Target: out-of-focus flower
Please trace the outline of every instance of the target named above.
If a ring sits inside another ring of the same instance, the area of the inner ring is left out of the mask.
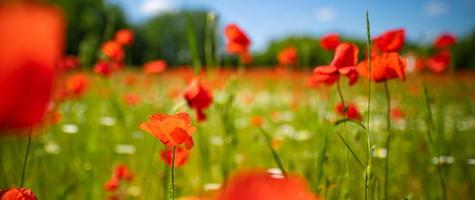
[[[358,49],[355,44],[347,43],[342,43],[336,48],[336,52],[332,61],[329,66],[318,66],[313,70],[313,74],[311,78],[311,84],[316,84],[323,83],[328,85],[332,85],[334,83],[338,80],[340,75],[346,75],[349,79],[349,84],[351,85],[355,84],[358,78],[358,72],[356,67],[358,59]]]
[[[131,30],[127,29],[122,29],[117,31],[116,30],[115,37],[115,41],[116,41],[122,45],[126,45],[127,46],[132,44],[134,40],[134,34]]]
[[[83,73],[76,73],[78,74],[74,74],[68,78],[66,84],[68,95],[72,96],[73,97],[78,97],[82,96],[87,89],[89,85],[89,79],[87,75]]]
[[[133,175],[127,166],[123,164],[117,164],[114,169],[114,173],[113,177],[117,178],[119,180],[124,180],[128,182],[132,181],[133,177],[134,177]]]
[[[376,82],[384,81],[396,78],[400,78],[401,80],[405,80],[406,66],[406,61],[397,53],[385,53],[376,56],[371,59],[371,79]],[[369,77],[368,72],[368,68],[367,61],[362,61],[358,66],[358,73],[366,77]]]
[[[37,198],[36,196],[31,189],[23,188],[10,188],[12,189],[4,190],[0,191],[0,199],[3,200],[37,200]]]
[[[35,1],[1,1],[0,6],[0,122],[0,128],[27,128],[39,123],[43,117],[52,94],[53,83],[56,75],[55,69],[62,56],[64,36],[65,21],[62,13],[54,7],[39,3]]]
[[[150,61],[144,64],[143,69],[145,74],[157,74],[161,73],[166,70],[167,66],[167,65],[166,61],[162,60],[152,60],[154,61]]]
[[[433,43],[434,47],[438,49],[443,49],[451,46],[456,43],[456,38],[453,34],[447,33],[443,33],[436,38]]]
[[[242,63],[247,64],[251,62],[252,58],[248,50],[251,43],[251,42],[247,35],[235,24],[230,24],[225,27],[224,33],[226,37],[226,49],[229,54],[238,55],[239,55],[240,59]]]
[[[346,106],[346,117],[349,119],[360,121],[362,118],[362,117],[356,105],[352,103],[348,103]],[[340,103],[336,105],[335,109],[337,114],[341,116],[344,116],[345,114],[345,109],[342,103]]]
[[[256,127],[262,127],[264,121],[262,117],[260,116],[252,116],[250,119],[250,124]]]
[[[320,199],[317,195],[313,194],[304,178],[298,175],[292,174],[288,175],[288,177],[276,177],[264,170],[250,170],[248,171],[241,171],[233,174],[224,186],[219,192],[216,199],[219,200],[244,200],[242,199],[257,200],[316,200]]]
[[[119,187],[120,182],[117,178],[113,177],[112,178],[105,182],[104,187],[105,190],[109,192],[111,192],[117,190]]]
[[[108,41],[103,44],[101,49],[102,53],[108,57],[109,58],[117,62],[122,62],[124,58],[124,51],[120,43],[115,41]]]
[[[77,68],[78,67],[80,63],[78,57],[73,55],[69,55],[64,57],[60,60],[58,65],[59,69],[66,71]]]
[[[288,47],[280,51],[277,57],[278,61],[280,65],[289,66],[295,65],[297,63],[298,59],[298,55],[297,51],[295,47]]]
[[[191,119],[188,113],[180,112],[174,115],[162,114],[154,114],[149,117],[150,121],[143,122],[140,126],[141,129],[149,133],[158,139],[164,144],[170,147],[172,147],[177,145],[184,144],[187,149],[191,149],[193,147],[193,143],[192,134],[195,132],[196,128],[191,125]]]
[[[403,29],[395,29],[383,33],[383,34],[379,36],[374,39],[374,43],[377,50],[384,52],[396,52],[400,50],[403,47],[405,38],[405,30]]]
[[[98,62],[97,62],[94,67],[94,72],[98,74],[106,77],[112,74],[112,69],[110,63],[106,61],[102,60]]]
[[[245,64],[249,64],[251,63],[253,58],[252,59],[252,55],[248,52],[250,51],[246,51],[244,52],[240,54],[239,53],[239,58],[242,63]]]
[[[446,50],[441,50],[441,51],[437,53],[425,61],[428,68],[432,71],[436,73],[440,73],[443,72],[448,69],[449,66],[451,62],[451,55],[450,51]]]
[[[189,157],[189,153],[188,150],[182,147],[179,146],[176,148],[174,166],[176,167],[180,167],[185,165],[187,162]],[[168,148],[160,152],[160,157],[162,161],[166,164],[171,167],[172,165],[173,153],[173,149],[169,147]]]
[[[141,100],[139,96],[137,94],[133,93],[128,93],[123,96],[123,100],[126,104],[131,106],[139,104]]]
[[[184,92],[184,97],[188,104],[190,108],[195,109],[197,118],[197,121],[202,121],[206,119],[206,116],[204,112],[204,109],[208,108],[211,104],[213,100],[212,91],[197,78],[194,78],[187,87]]]
[[[400,108],[396,107],[394,108],[392,108],[391,111],[391,118],[394,120],[398,120],[403,119],[405,118],[405,114]]]
[[[328,34],[322,37],[320,41],[320,44],[323,49],[330,51],[335,51],[337,47],[340,43],[340,37],[338,34],[330,33],[332,34]]]

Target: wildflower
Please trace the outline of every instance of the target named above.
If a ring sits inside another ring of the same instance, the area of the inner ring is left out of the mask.
[[[97,62],[94,67],[94,72],[98,74],[106,77],[112,74],[112,69],[110,63],[106,61],[102,60],[98,62]]]
[[[307,183],[303,177],[293,174],[286,177],[281,176],[277,177],[273,174],[269,173],[264,170],[250,170],[248,171],[241,171],[233,174],[224,186],[219,192],[216,199],[219,200],[235,200],[242,199],[265,200],[287,200],[291,199],[296,200],[317,200],[321,198],[313,194]]]
[[[79,62],[79,58],[78,60],[77,56],[71,55],[67,55],[69,56],[66,56],[61,59],[60,60],[58,65],[59,69],[66,71],[69,70],[74,69],[78,67],[80,63]]]
[[[108,58],[118,62],[122,62],[124,58],[124,51],[120,43],[115,41],[107,41],[107,42],[103,44],[101,49],[102,53],[108,57]]]
[[[333,59],[329,66],[319,66],[315,68],[312,75],[311,80],[314,84],[323,83],[328,85],[332,85],[334,83],[338,80],[340,75],[346,75],[349,79],[349,84],[352,85],[356,83],[358,76],[357,68],[356,67],[358,59],[358,48],[354,44],[348,43],[341,43],[337,48]]]
[[[76,73],[78,74],[71,75],[67,80],[66,85],[68,94],[74,96],[72,97],[77,97],[82,96],[87,89],[89,85],[89,79],[87,75],[83,73]]]
[[[134,39],[134,34],[131,30],[127,29],[122,29],[117,31],[116,30],[115,37],[115,41],[116,41],[122,45],[123,45],[127,46],[132,44]]]
[[[405,114],[400,108],[396,107],[397,108],[392,108],[391,111],[391,118],[395,120],[399,120],[404,118],[405,116]]]
[[[150,61],[144,64],[143,69],[145,74],[158,74],[162,72],[167,68],[167,64],[166,61],[162,60],[152,60],[154,61]]]
[[[251,43],[251,42],[247,35],[235,24],[230,24],[225,28],[224,32],[226,37],[227,42],[226,45],[226,49],[229,54],[239,55],[240,59],[244,64],[249,63],[252,61],[251,55],[250,55],[248,50]]]
[[[346,117],[349,119],[360,121],[362,118],[362,117],[358,109],[355,104],[351,103],[348,103],[348,105],[346,105]],[[345,109],[343,104],[341,103],[340,103],[336,105],[335,109],[338,115],[344,116],[345,114]]]
[[[440,51],[428,59],[426,60],[426,64],[429,69],[430,69],[434,72],[439,73],[443,72],[448,69],[449,65],[451,61],[451,55],[450,51],[446,50],[442,50]]]
[[[295,48],[296,47],[289,47],[280,51],[277,57],[278,61],[280,65],[285,65],[287,66],[296,64],[298,60],[298,56],[297,51]]]
[[[179,167],[183,166],[187,163],[189,155],[189,154],[188,150],[182,147],[177,147],[175,153],[175,161],[174,163],[175,167]],[[171,167],[172,166],[173,150],[170,148],[168,148],[160,152],[160,157],[162,161],[166,164]]]
[[[262,117],[260,116],[254,116],[250,118],[250,124],[256,127],[262,127],[264,121]]]
[[[371,79],[376,82],[384,81],[396,78],[400,78],[401,80],[405,80],[406,66],[406,62],[402,59],[398,53],[384,53],[374,57],[371,61]],[[368,70],[367,61],[362,61],[358,66],[358,70],[359,74],[364,75],[362,76],[368,77]]]
[[[206,119],[206,116],[203,110],[210,106],[213,100],[213,97],[211,92],[209,88],[203,84],[201,82],[199,79],[193,79],[187,87],[184,92],[184,97],[186,100],[190,108],[195,109],[198,121],[202,121]]]
[[[1,1],[0,6],[0,122],[0,128],[27,128],[39,123],[43,117],[51,98],[52,94],[53,83],[56,75],[55,68],[62,56],[64,36],[65,21],[61,12],[54,7],[39,3],[36,1]]]
[[[433,43],[434,47],[438,49],[443,49],[452,46],[456,41],[456,37],[453,35],[449,33],[446,33],[439,35],[434,41]]]
[[[162,114],[154,114],[149,117],[150,121],[143,122],[140,126],[141,129],[149,133],[158,139],[164,144],[170,147],[172,147],[177,145],[184,144],[187,149],[191,149],[193,145],[192,135],[196,129],[196,128],[191,125],[191,119],[188,113],[180,112],[174,115]]]
[[[374,39],[374,42],[376,49],[374,49],[380,51],[385,52],[396,52],[400,50],[403,47],[405,38],[405,30],[403,29],[394,29],[396,30],[391,30],[383,33],[383,34],[379,36]]]
[[[37,198],[36,196],[31,189],[23,188],[10,188],[12,189],[4,190],[0,191],[0,199],[3,200],[37,200]]]
[[[340,43],[340,36],[337,34],[328,34],[324,36],[323,36],[320,41],[320,44],[323,49],[330,51],[335,51],[337,47]]]
[[[140,98],[141,97],[136,94],[132,93],[129,93],[123,96],[123,100],[125,103],[126,104],[131,106],[139,104],[141,100]]]

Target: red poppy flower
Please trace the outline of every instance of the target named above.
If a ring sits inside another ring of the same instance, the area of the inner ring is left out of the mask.
[[[315,200],[321,199],[313,193],[304,178],[298,175],[292,174],[288,175],[288,177],[284,177],[281,175],[271,174],[261,170],[253,170],[251,171],[244,171],[238,172],[231,176],[225,185],[221,190],[217,196],[216,200],[242,200],[246,199],[253,200]]]
[[[102,60],[95,64],[93,71],[98,74],[106,77],[112,74],[112,69],[110,63]]]
[[[120,29],[122,30],[118,30],[115,34],[115,41],[116,41],[122,45],[126,45],[127,46],[132,44],[134,39],[134,34],[131,30],[127,29]]]
[[[405,30],[403,29],[394,29],[396,30],[392,30],[385,32],[381,35],[375,38],[374,41],[375,47],[379,50],[383,52],[396,52],[400,50],[403,47],[405,38]]]
[[[349,103],[345,106],[347,106],[346,111],[346,117],[349,119],[361,121],[362,117],[360,113],[355,104],[351,103]],[[338,115],[343,116],[345,115],[345,109],[342,103],[340,103],[336,105],[335,109]]]
[[[133,175],[126,165],[122,164],[118,164],[117,166],[116,164],[114,171],[114,175],[113,177],[117,178],[119,180],[124,180],[128,182],[132,181],[133,177]]]
[[[131,106],[139,104],[141,100],[140,101],[140,96],[136,95],[138,94],[131,93],[127,93],[129,94],[124,95],[123,100],[126,104]]]
[[[213,100],[213,98],[212,93],[208,87],[203,84],[202,84],[200,80],[196,78],[196,79],[192,80],[185,90],[184,93],[184,97],[186,100],[190,108],[195,109],[197,116],[197,121],[202,121],[206,119],[205,112],[204,114],[204,109],[205,109],[210,106]]]
[[[397,108],[392,108],[391,111],[391,118],[395,120],[399,120],[404,118],[405,117],[405,113],[399,108],[395,107]]]
[[[298,60],[298,56],[297,51],[294,47],[289,47],[280,51],[277,57],[278,61],[280,65],[294,65],[296,64]]]
[[[249,46],[238,43],[232,42],[228,42],[226,46],[226,49],[229,54],[233,54],[237,55],[241,54],[245,52],[247,52],[248,47]]]
[[[108,192],[110,192],[114,191],[118,189],[120,184],[120,180],[115,177],[113,177],[107,181],[106,182],[104,185],[104,189]]]
[[[451,62],[451,55],[450,51],[446,50],[442,50],[426,60],[426,65],[434,72],[438,73],[443,72],[448,69],[449,66]]]
[[[66,83],[67,91],[68,94],[73,96],[74,97],[78,97],[83,95],[83,94],[87,89],[89,85],[89,79],[87,75],[83,73],[78,73],[73,75],[68,78]]]
[[[447,33],[445,33],[440,35],[434,40],[433,44],[435,48],[440,49],[441,49],[452,46],[456,42],[456,38],[453,34]]]
[[[406,66],[406,61],[400,57],[399,53],[384,53],[374,57],[371,61],[371,79],[376,82],[384,81],[396,78],[399,78],[404,81],[405,80]],[[362,61],[358,66],[358,70],[359,74],[364,75],[362,76],[368,77],[368,70],[367,61]]]
[[[239,58],[243,64],[250,64],[252,61],[252,55],[247,51],[244,52],[240,54],[239,53]]]
[[[335,51],[337,47],[340,43],[340,36],[337,34],[328,34],[324,36],[323,36],[320,41],[320,44],[323,49],[330,51]]]
[[[77,68],[79,65],[79,59],[75,56],[71,55],[67,55],[69,56],[64,57],[60,60],[58,66],[59,64],[59,69],[66,71],[69,70]]]
[[[34,194],[32,190],[25,188],[12,188],[12,189],[1,191],[0,192],[0,199],[3,200],[37,200],[37,198],[35,194]]]
[[[252,125],[256,127],[262,127],[264,121],[262,117],[260,116],[252,116],[250,119],[251,126]]]
[[[162,114],[154,114],[149,117],[150,121],[143,122],[140,126],[141,129],[149,133],[158,139],[164,144],[170,147],[176,146],[177,145],[184,144],[187,149],[191,149],[193,145],[192,135],[196,129],[191,124],[191,119],[188,113],[180,112],[174,115]]]
[[[227,39],[231,42],[242,44],[247,47],[248,46],[250,45],[250,41],[246,34],[235,24],[230,24],[225,28],[224,32]]]
[[[183,166],[187,163],[189,155],[189,153],[186,149],[179,146],[179,147],[176,148],[174,165],[176,166],[174,167],[179,167]],[[172,166],[173,150],[172,148],[168,148],[160,152],[160,157],[162,161],[166,164],[171,167]]]
[[[158,74],[162,72],[167,68],[167,64],[166,61],[162,60],[153,60],[155,61],[150,61],[144,64],[143,71],[144,69],[144,73],[149,74]]]
[[[358,48],[354,44],[348,43],[341,43],[337,48],[333,59],[329,66],[321,66],[317,67],[313,70],[313,74],[311,78],[312,82],[316,84],[321,83],[331,85],[337,81],[340,75],[346,75],[350,79],[349,84],[351,85],[355,84],[358,78],[358,73],[356,67],[358,59]]]
[[[124,57],[124,51],[120,43],[115,41],[106,41],[108,42],[104,43],[101,49],[103,54],[107,56],[109,58],[115,61],[119,62],[123,61]]]
[[[0,5],[0,122],[0,128],[25,128],[30,127],[38,123],[43,117],[52,94],[53,84],[55,77],[55,68],[62,56],[64,36],[65,21],[61,12],[57,8],[30,1],[24,1],[20,2],[12,1],[3,1]]]

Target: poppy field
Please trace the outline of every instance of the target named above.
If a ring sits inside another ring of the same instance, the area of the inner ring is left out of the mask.
[[[39,1],[12,1],[0,4],[0,200],[71,199],[96,199],[259,200],[386,199],[475,199],[475,71],[463,70],[455,66],[460,39],[451,33],[440,33],[425,50],[407,47],[407,29],[397,28],[375,33],[371,32],[371,13],[366,12],[362,28],[366,34],[363,42],[356,42],[337,33],[327,33],[304,44],[316,46],[324,59],[314,66],[303,66],[314,61],[305,55],[312,52],[299,47],[301,41],[284,45],[271,58],[276,62],[263,67],[258,64],[265,56],[251,52],[252,36],[237,23],[225,24],[220,33],[224,39],[222,47],[206,39],[215,35],[206,35],[204,50],[200,50],[199,39],[191,26],[187,26],[190,52],[190,58],[187,64],[178,64],[158,57],[136,65],[135,49],[143,38],[130,27],[116,28],[96,46],[93,58],[67,53],[70,23],[63,7]],[[215,20],[208,16],[208,25]]]

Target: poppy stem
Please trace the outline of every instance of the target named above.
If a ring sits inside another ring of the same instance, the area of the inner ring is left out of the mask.
[[[176,145],[174,146],[173,147],[172,159],[171,174],[171,180],[170,182],[171,184],[169,200],[174,200],[175,198],[175,179],[174,175],[175,161],[176,149]]]
[[[366,127],[367,139],[367,158],[368,160],[366,169],[364,174],[365,180],[365,193],[364,191],[365,200],[369,199],[369,187],[371,179],[371,173],[372,157],[371,152],[372,150],[370,128],[370,121],[371,99],[371,35],[369,17],[368,11],[366,11],[366,21],[367,44],[367,49],[368,77],[368,94],[367,115],[367,123]]]
[[[425,83],[423,83],[424,92],[425,96],[425,100],[428,114],[427,119],[429,128],[427,134],[428,132],[428,139],[430,145],[432,143],[431,136],[433,134],[436,132],[433,119],[431,106],[430,105],[430,97],[429,92]],[[437,169],[439,176],[440,183],[442,194],[442,199],[446,200],[447,199],[447,194],[446,183],[443,172],[442,166],[439,164],[437,164]],[[435,158],[440,159],[441,154],[440,147],[440,135],[437,135],[436,142],[437,140],[437,144],[434,145],[436,150],[437,157]]]
[[[337,89],[341,102],[343,106],[343,114],[346,118],[347,109],[344,99],[341,89],[340,83],[340,79],[338,79],[337,82]]]
[[[20,187],[23,187],[24,181],[26,170],[28,158],[31,144],[32,130],[33,132],[32,128],[28,134],[28,139],[27,146],[24,158],[23,166],[22,171],[20,183]]]
[[[287,178],[287,174],[286,170],[285,170],[280,158],[275,150],[272,146],[272,141],[271,137],[263,128],[259,128],[263,134],[266,140],[267,145],[268,143],[268,148],[269,148],[276,163],[281,171],[283,175],[283,176]]]
[[[391,108],[391,102],[389,89],[388,82],[386,81],[384,81],[385,92],[386,96],[387,104],[387,139],[386,148],[387,154],[385,162],[385,181],[384,185],[385,191],[384,189],[385,199],[388,199],[389,173],[389,166],[390,150],[391,134],[390,130],[391,126],[390,112]]]

